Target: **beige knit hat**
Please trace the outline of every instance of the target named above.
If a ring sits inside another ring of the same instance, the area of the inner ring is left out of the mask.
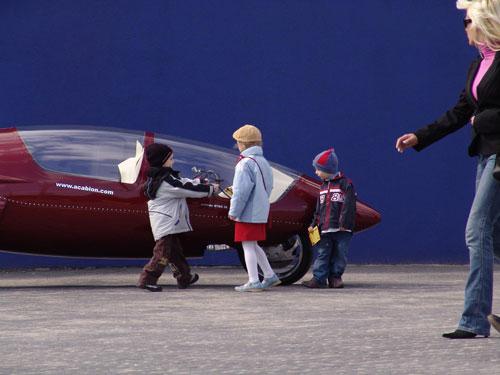
[[[258,142],[262,142],[262,135],[259,129],[256,127],[252,125],[246,124],[238,129],[233,133],[233,137],[236,141],[244,143]]]

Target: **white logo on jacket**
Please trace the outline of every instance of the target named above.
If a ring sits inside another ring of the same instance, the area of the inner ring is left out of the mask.
[[[328,192],[332,194],[330,200],[333,202],[344,202],[345,198],[345,195],[341,189],[337,188],[333,188],[328,191],[329,190],[324,190],[320,192],[320,204],[324,204],[326,197],[326,195]]]

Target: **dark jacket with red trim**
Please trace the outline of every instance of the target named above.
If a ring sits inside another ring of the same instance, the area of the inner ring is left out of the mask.
[[[316,204],[316,208],[311,226],[318,226],[321,231],[353,231],[355,226],[356,206],[356,194],[351,180],[345,177],[341,172],[332,179],[323,181]]]

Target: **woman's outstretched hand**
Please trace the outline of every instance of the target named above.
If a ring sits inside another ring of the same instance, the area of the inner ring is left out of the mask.
[[[408,133],[410,134],[405,134],[398,138],[396,142],[396,147],[397,151],[401,153],[405,151],[406,149],[414,146],[418,144],[418,139],[416,135],[412,133]]]

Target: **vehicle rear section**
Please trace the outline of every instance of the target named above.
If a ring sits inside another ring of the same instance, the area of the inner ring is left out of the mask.
[[[18,252],[41,254],[87,257],[149,257],[153,241],[150,231],[145,200],[136,185],[126,185],[118,182],[59,173],[44,169],[35,161],[16,128],[0,129],[0,249]]]

